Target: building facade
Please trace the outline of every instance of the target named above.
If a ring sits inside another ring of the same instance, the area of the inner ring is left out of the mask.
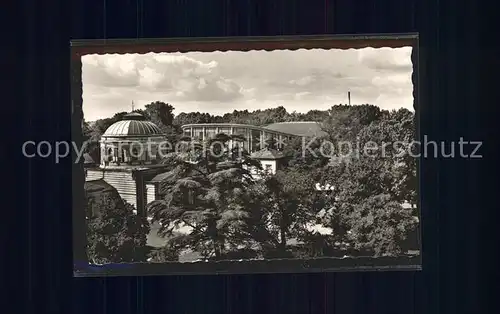
[[[160,145],[165,139],[160,129],[154,123],[145,120],[143,116],[137,113],[130,113],[121,120],[111,125],[100,138],[100,158],[99,165],[92,167],[86,166],[86,182],[102,180],[116,189],[120,196],[135,207],[140,214],[146,215],[146,204],[158,198],[158,182],[153,180],[157,175],[168,171],[168,165],[161,164]]]
[[[93,166],[89,163],[85,164],[86,182],[102,180],[117,190],[122,198],[136,207],[138,213],[146,216],[146,205],[152,201],[160,198],[159,191],[159,186],[162,179],[169,171],[169,166],[161,163],[161,143],[167,139],[155,123],[146,120],[143,116],[137,113],[129,113],[121,120],[111,125],[100,138],[100,161]],[[244,141],[229,141],[230,148],[237,145],[249,152],[251,157],[260,161],[264,171],[274,173],[281,168],[285,158],[281,152],[288,141],[305,136],[300,134],[280,131],[252,125],[223,123],[209,123],[207,124],[188,124],[181,127],[184,135],[196,140],[204,140],[217,134],[239,135],[245,139]],[[273,141],[275,147],[270,148],[265,145],[269,140]]]
[[[158,126],[149,121],[145,121],[144,117],[140,114],[136,113],[130,113],[125,116],[124,119],[113,124],[102,135],[100,143],[101,157],[100,163],[102,167],[116,167],[153,166],[159,163],[159,145],[165,138]]]
[[[205,124],[188,124],[182,126],[183,135],[192,139],[202,141],[221,133],[229,135],[237,135],[246,140],[243,141],[231,140],[228,145],[230,149],[236,146],[241,147],[245,150],[250,153],[250,157],[259,160],[264,171],[268,173],[274,173],[281,168],[285,158],[281,152],[289,141],[300,136],[295,134],[273,130],[263,127],[242,124],[222,123],[207,123]],[[258,177],[259,171],[255,169],[251,169],[254,176]],[[274,147],[268,147],[266,143],[274,142]]]

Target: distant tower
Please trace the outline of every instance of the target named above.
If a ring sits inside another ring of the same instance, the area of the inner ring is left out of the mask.
[[[350,107],[351,103],[351,93],[352,92],[348,91],[348,104]]]
[[[132,113],[134,110],[134,102],[133,100],[131,105],[132,109]]]

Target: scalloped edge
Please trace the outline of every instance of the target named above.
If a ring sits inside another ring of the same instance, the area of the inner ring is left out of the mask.
[[[414,33],[406,34],[388,34],[382,35],[378,34],[354,35],[324,35],[290,36],[242,37],[187,38],[143,39],[108,39],[86,40],[75,40],[70,42],[72,58],[79,58],[84,55],[93,54],[141,54],[166,52],[171,53],[200,52],[252,51],[294,50],[301,49],[358,49],[370,47],[377,48],[395,48],[407,46],[414,46],[418,39],[418,34]]]
[[[205,38],[149,39],[75,40],[71,42],[71,84],[72,140],[78,145],[82,144],[83,99],[82,66],[81,56],[95,54],[99,55],[118,54],[181,53],[191,52],[264,51],[286,50],[337,49],[390,48],[413,47],[411,57],[413,67],[412,76],[414,108],[416,119],[417,137],[420,138],[420,121],[419,68],[420,50],[418,33],[406,34],[290,36]],[[421,271],[423,255],[421,249],[419,255],[414,257],[403,256],[386,258],[360,257],[339,258],[283,259],[261,260],[229,260],[209,262],[204,261],[155,263],[127,263],[81,266],[88,260],[85,252],[78,248],[85,248],[85,236],[75,236],[85,234],[85,217],[80,200],[84,200],[84,165],[73,162],[73,205],[73,243],[74,277],[126,276],[223,274],[279,273],[376,271]],[[262,270],[264,264],[275,264],[272,270]],[[420,224],[418,229],[422,230],[422,209],[419,213]],[[417,163],[417,173],[420,181],[420,159]],[[421,203],[420,183],[417,189]],[[350,260],[352,265],[341,265]],[[197,46],[203,46],[203,49],[191,49]],[[78,157],[73,151],[73,161]],[[231,46],[226,48],[220,48],[221,45]],[[123,265],[112,269],[115,265]],[[420,234],[420,249],[422,247]]]

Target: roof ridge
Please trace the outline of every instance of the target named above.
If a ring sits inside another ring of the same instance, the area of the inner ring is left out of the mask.
[[[283,122],[276,122],[269,125],[275,124],[279,124],[292,123],[322,123],[318,121],[285,121]]]
[[[102,136],[106,137],[121,136],[139,136],[158,135],[162,134],[160,128],[156,124],[151,121],[145,120],[119,120],[114,123],[108,127],[102,135]]]

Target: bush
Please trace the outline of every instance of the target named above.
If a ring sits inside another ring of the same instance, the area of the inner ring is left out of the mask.
[[[120,199],[114,199],[110,196],[106,196],[101,199],[101,204],[99,204],[99,213],[87,220],[87,236],[88,242],[87,247],[89,259],[92,263],[102,264],[109,263],[132,262],[145,262],[147,258],[146,242],[149,231],[149,224],[146,219],[135,214],[135,210],[134,206]]]
[[[151,262],[155,263],[170,262],[177,262],[179,259],[180,250],[172,246],[168,245],[167,246],[158,248],[152,248],[148,255],[148,261]]]

